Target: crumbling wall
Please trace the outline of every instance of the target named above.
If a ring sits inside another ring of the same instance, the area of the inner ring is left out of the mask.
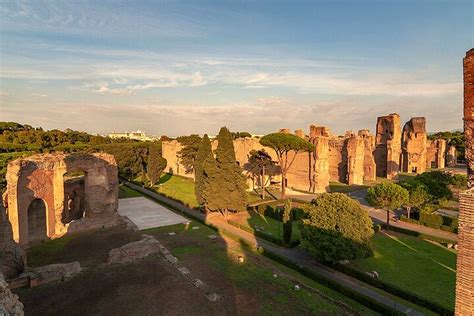
[[[181,164],[179,159],[178,154],[183,147],[179,141],[175,140],[171,141],[166,141],[162,142],[162,157],[167,160],[167,165],[165,168],[165,172],[179,175],[191,178],[194,178],[194,172],[186,172],[186,168]]]
[[[320,193],[329,191],[329,142],[328,137],[322,136],[318,136],[310,138],[310,142],[315,146],[315,149],[311,155],[310,168],[310,172],[309,176],[310,180],[310,187],[309,191],[315,193]]]
[[[402,172],[415,173],[421,174],[426,171],[427,144],[426,121],[425,117],[414,117],[404,125],[402,136]]]
[[[384,177],[390,179],[397,175],[400,169],[401,147],[401,140],[400,117],[398,114],[394,113],[389,115],[380,117],[377,118],[374,158],[376,163],[376,175],[379,177]]]
[[[363,171],[364,175],[363,180],[366,181],[376,181],[376,166],[373,153],[375,146],[375,137],[371,134],[369,130],[365,129],[365,130],[358,130],[358,136],[362,138],[364,142],[364,158]]]
[[[364,161],[365,143],[363,138],[357,136],[353,136],[347,140],[347,183],[350,185],[357,184],[355,185],[360,185],[364,183]]]
[[[455,167],[457,164],[457,151],[455,146],[450,145],[447,150],[446,153],[446,166],[451,167]]]
[[[0,315],[13,316],[24,316],[24,308],[23,304],[19,300],[17,295],[12,293],[8,287],[8,285],[2,273],[0,273]]]
[[[474,109],[474,48],[466,53],[463,64],[464,68],[464,130],[466,146],[466,159],[468,167],[468,191],[460,194],[460,204],[459,221],[456,287],[455,315],[474,315],[474,210]]]
[[[348,169],[347,162],[347,140],[343,138],[339,137],[332,137],[328,139],[329,150],[328,154],[329,170],[329,177],[330,181],[341,182],[346,182]]]
[[[27,245],[30,241],[29,216],[29,209],[32,204],[40,201],[44,206],[46,210],[40,210],[45,218],[44,236],[48,238],[56,238],[62,236],[68,232],[86,230],[105,226],[116,225],[118,218],[117,212],[118,204],[118,172],[114,156],[103,153],[95,154],[50,154],[36,155],[25,158],[18,159],[9,163],[7,170],[7,192],[8,216],[12,227],[13,239],[21,245]],[[75,171],[84,171],[86,175],[84,181],[84,218],[68,223],[63,223],[63,214],[65,207],[64,174]]]
[[[428,140],[427,145],[426,168],[445,168],[446,146],[446,139],[436,139],[434,140]]]

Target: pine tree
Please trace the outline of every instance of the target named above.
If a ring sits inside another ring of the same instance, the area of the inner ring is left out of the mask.
[[[197,153],[194,170],[195,170],[195,193],[197,200],[200,205],[204,205],[203,195],[204,183],[206,183],[206,176],[204,172],[203,164],[208,156],[212,156],[212,160],[213,159],[211,143],[207,134],[205,134],[202,140]]]
[[[226,127],[221,127],[218,137],[218,146],[216,152],[216,158],[218,170],[218,176],[212,185],[215,186],[214,191],[219,194],[216,197],[216,205],[221,212],[232,211],[243,211],[246,207],[246,183],[245,178],[242,173],[242,170],[236,161],[233,141],[230,132]]]

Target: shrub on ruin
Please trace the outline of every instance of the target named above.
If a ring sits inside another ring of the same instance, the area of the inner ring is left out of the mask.
[[[317,259],[324,262],[334,263],[340,260],[349,260],[367,257],[372,255],[370,244],[374,232],[372,228],[372,222],[366,210],[361,206],[359,202],[341,193],[324,193],[310,203],[305,207],[306,217],[301,224],[301,247]]]

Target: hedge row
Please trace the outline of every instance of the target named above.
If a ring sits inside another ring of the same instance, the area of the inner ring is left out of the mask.
[[[236,222],[231,220],[227,220],[227,223],[235,227],[255,235],[256,236],[278,245],[291,248],[296,246],[299,244],[299,240],[292,240],[289,244],[285,244],[282,239],[279,238],[275,236],[262,231],[253,230],[253,229],[249,227]]]
[[[333,268],[343,273],[353,277],[361,281],[383,290],[387,292],[402,298],[415,304],[424,307],[441,315],[454,315],[454,311],[446,308],[442,306],[437,303],[421,297],[415,294],[407,292],[395,286],[369,276],[365,273],[357,270],[353,268],[346,265],[336,264]]]
[[[284,206],[285,200],[280,199],[266,203],[262,203],[252,208],[256,210],[259,214],[276,219],[276,220],[281,221],[283,216],[284,209],[283,204]],[[292,220],[296,221],[301,219],[304,217],[305,213],[303,209],[298,207],[293,207],[292,212]]]
[[[426,226],[432,228],[439,229],[444,231],[448,231],[454,233],[458,233],[458,219],[440,215],[438,214],[431,214],[420,212],[418,220],[413,218],[408,219],[405,215],[400,216],[400,220],[411,223]]]

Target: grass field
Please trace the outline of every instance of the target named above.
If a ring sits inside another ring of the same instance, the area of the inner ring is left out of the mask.
[[[373,315],[374,313],[338,293],[323,286],[273,261],[247,251],[241,245],[230,239],[219,236],[215,242],[210,242],[207,236],[218,233],[211,229],[194,221],[189,226],[199,226],[198,230],[186,229],[184,225],[177,225],[152,229],[145,232],[155,235],[167,245],[173,254],[185,265],[193,263],[210,270],[213,274],[226,282],[231,282],[233,289],[233,296],[238,297],[243,293],[252,298],[247,301],[248,306],[255,306],[251,313],[268,315],[285,314],[291,315],[302,314],[317,314],[340,315],[342,311],[339,306],[323,298],[318,293],[339,300],[356,309],[364,315]],[[240,254],[246,258],[244,264],[238,263],[236,259]],[[303,285],[302,290],[297,292],[293,288],[295,284]],[[169,236],[168,232],[175,232],[177,236]],[[275,272],[279,278],[272,277]]]
[[[195,208],[199,206],[195,195],[194,188],[194,183],[193,179],[183,177],[166,173],[161,176],[159,183],[155,186],[153,188],[155,191],[173,199],[178,200],[182,202],[192,208]],[[254,203],[263,200],[256,194],[252,192],[247,194],[247,203]]]
[[[25,313],[29,315],[60,314],[139,314],[260,315],[347,315],[351,314],[374,315],[371,311],[346,297],[243,247],[239,243],[221,236],[215,231],[192,220],[188,226],[182,224],[152,229],[141,232],[132,232],[119,227],[72,235],[32,247],[28,252],[32,266],[54,263],[79,261],[84,269],[82,273],[70,280],[32,288],[15,289],[25,307]],[[175,267],[167,263],[158,255],[152,255],[143,260],[129,264],[108,266],[104,264],[110,250],[140,238],[143,233],[154,236],[179,259],[179,263],[189,269],[191,275],[187,278],[179,274]],[[208,302],[205,297],[205,293],[218,293],[223,298],[217,302]],[[206,287],[205,291],[198,290],[190,281],[196,278],[202,280]],[[239,255],[245,258],[243,263],[238,262]],[[300,286],[300,290],[293,289],[296,284]],[[208,235],[217,235],[213,240]],[[172,237],[169,232],[175,233]]]
[[[392,284],[402,289],[438,303],[447,308],[454,309],[454,305],[456,266],[456,256],[455,252],[444,247],[426,241],[419,238],[390,232],[389,235],[382,233],[377,233],[373,239],[374,257],[366,259],[353,261],[353,266],[362,271],[377,271],[382,281]]]
[[[261,232],[274,236],[281,240],[283,235],[283,223],[271,217],[265,216],[253,211],[249,211],[247,212],[242,212],[234,215],[230,215],[229,220],[236,222],[241,225],[247,227],[253,231],[256,231],[257,225]],[[292,240],[299,240],[300,236],[299,221],[293,221]]]
[[[142,194],[134,190],[133,190],[122,184],[120,185],[119,186],[119,199],[126,198],[140,197],[143,196]]]
[[[359,190],[365,189],[369,187],[370,186],[364,185],[349,185],[344,183],[336,182],[331,181],[329,185],[330,192],[348,193]]]

